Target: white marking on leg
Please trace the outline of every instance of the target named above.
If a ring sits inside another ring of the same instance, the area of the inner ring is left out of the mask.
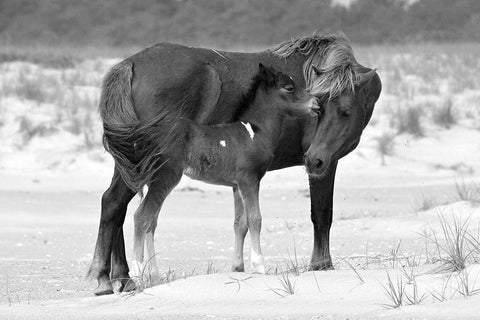
[[[137,260],[132,260],[131,265],[130,276],[133,278],[138,278],[142,277],[143,269],[143,263]]]
[[[250,137],[253,142],[254,135],[254,132],[250,124],[250,123],[247,122],[245,123],[241,121],[241,123],[246,129],[249,134]]]
[[[219,143],[222,147],[226,147],[226,141],[225,140],[221,140]]]
[[[149,265],[149,269],[147,270],[153,278],[158,277],[159,277],[159,272],[156,259],[156,255],[154,247],[154,237],[153,232],[149,232],[148,234],[147,232],[145,239],[147,255],[146,257],[148,265]]]
[[[251,250],[251,265],[254,272],[258,273],[265,274],[264,258],[263,257],[261,253],[257,253],[253,247]]]

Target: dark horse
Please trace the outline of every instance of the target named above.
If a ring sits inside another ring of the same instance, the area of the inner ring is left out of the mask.
[[[241,100],[237,117],[239,121],[226,124],[208,125],[200,125],[187,118],[173,118],[173,121],[161,115],[150,120],[136,124],[105,124],[105,135],[112,151],[118,139],[122,144],[126,136],[135,146],[135,152],[140,154],[140,159],[127,159],[125,154],[113,152],[117,165],[128,162],[135,170],[123,169],[129,175],[125,178],[132,190],[141,190],[144,184],[155,184],[151,173],[156,170],[141,170],[146,167],[142,163],[154,162],[150,157],[158,156],[156,148],[163,150],[169,149],[168,153],[163,152],[162,157],[168,157],[168,164],[177,185],[183,173],[192,178],[209,183],[233,187],[239,192],[244,210],[235,217],[235,251],[232,269],[236,271],[244,271],[243,248],[245,235],[249,230],[252,244],[251,261],[253,270],[258,273],[265,273],[264,261],[260,245],[261,216],[258,197],[260,181],[265,174],[274,156],[286,115],[302,117],[316,116],[316,98],[300,87],[288,76],[271,68],[266,68],[260,62],[258,72],[252,80],[250,87]],[[154,207],[155,200],[149,191],[135,214],[135,225],[133,273],[137,276],[142,276],[144,270],[149,270],[154,279],[158,279],[158,271],[154,257],[155,253],[153,239],[159,212],[159,206],[152,211],[144,210]],[[151,268],[145,269],[144,244],[147,249],[147,263]]]
[[[312,270],[331,269],[332,265],[329,249],[329,237],[333,211],[333,188],[337,161],[358,146],[363,129],[368,123],[381,90],[381,80],[375,72],[357,63],[348,40],[342,34],[328,36],[314,35],[286,42],[273,49],[255,53],[239,53],[187,47],[168,43],[162,43],[129,57],[114,67],[105,77],[100,104],[100,113],[104,124],[124,124],[141,122],[163,115],[179,114],[200,124],[214,124],[229,123],[237,119],[239,101],[246,91],[259,63],[272,66],[276,69],[291,76],[299,86],[307,88],[322,101],[322,111],[317,119],[293,118],[285,121],[279,142],[268,170],[274,170],[305,163],[309,175],[311,202],[311,218],[314,229],[314,245],[310,266]],[[120,279],[119,290],[126,290],[125,286],[129,281],[129,270],[125,255],[123,227],[127,206],[137,191],[129,187],[128,176],[122,168],[129,168],[126,162],[123,166],[116,165],[110,188],[103,194],[100,226],[93,261],[89,271],[89,277],[97,279],[99,285],[94,294],[106,294],[114,292],[110,279]],[[176,173],[161,154],[169,150],[156,150],[159,156],[149,163],[143,163],[141,168],[130,168],[134,170],[154,170],[152,182],[149,186],[148,196],[152,198],[151,207],[143,209],[153,211],[160,208],[166,195],[176,184]],[[110,153],[121,151],[132,156],[142,157],[135,153],[135,144],[127,139],[113,148],[105,138],[105,144]],[[242,212],[239,190],[234,188],[235,212]]]

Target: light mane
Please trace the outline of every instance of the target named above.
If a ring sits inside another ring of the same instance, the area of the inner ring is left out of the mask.
[[[315,32],[313,35],[291,40],[283,43],[270,51],[280,57],[287,58],[297,52],[307,57],[303,66],[303,72],[306,85],[306,89],[315,95],[328,95],[329,100],[338,97],[341,93],[354,94],[354,84],[359,78],[353,67],[358,64],[353,54],[353,51],[347,38],[344,33],[340,32],[332,35],[321,35]],[[318,77],[312,67],[313,65],[322,71],[322,75]]]

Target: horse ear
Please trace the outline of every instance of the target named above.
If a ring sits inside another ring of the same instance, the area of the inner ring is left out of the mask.
[[[378,69],[374,69],[359,75],[359,79],[356,81],[355,86],[362,87],[368,84],[376,73],[376,70]]]
[[[368,82],[368,86],[364,87],[366,91],[366,95],[365,109],[366,113],[364,127],[366,127],[373,113],[373,110],[382,90],[382,84],[378,74],[374,73],[374,75]]]
[[[276,71],[271,67],[269,68],[265,66],[261,63],[259,63],[259,72],[262,76],[267,82],[268,83],[275,83],[276,79]]]
[[[263,73],[267,68],[261,63],[259,63],[258,68],[259,66],[259,71]]]

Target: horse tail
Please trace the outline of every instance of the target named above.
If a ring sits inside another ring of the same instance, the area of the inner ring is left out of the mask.
[[[188,122],[180,121],[179,117],[163,112],[146,121],[140,121],[134,111],[131,86],[133,74],[133,63],[125,61],[114,66],[104,78],[99,107],[104,130],[103,139],[103,144],[106,150],[113,156],[116,167],[127,186],[135,192],[141,192],[144,185],[153,182],[154,176],[168,160],[171,152],[178,142],[181,134],[185,134],[184,124]]]

